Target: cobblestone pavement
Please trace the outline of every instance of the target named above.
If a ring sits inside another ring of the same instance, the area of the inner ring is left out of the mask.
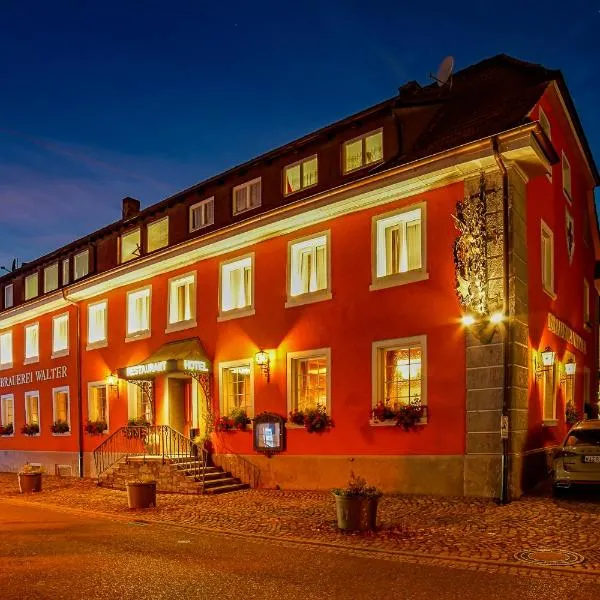
[[[547,496],[529,497],[501,507],[488,500],[421,496],[384,496],[380,503],[378,518],[380,526],[377,532],[348,534],[337,531],[335,525],[335,507],[332,495],[326,492],[301,491],[249,490],[214,496],[196,496],[172,494],[159,494],[156,509],[128,510],[125,492],[97,487],[93,481],[44,476],[43,492],[39,494],[19,495],[16,474],[0,474],[0,497],[106,514],[128,519],[170,523],[240,534],[248,534],[337,545],[357,549],[407,553],[460,561],[488,561],[516,566],[526,566],[515,559],[515,553],[525,550],[554,549],[576,552],[586,557],[582,563],[570,566],[571,570],[600,576],[600,496],[573,497],[557,500]]]

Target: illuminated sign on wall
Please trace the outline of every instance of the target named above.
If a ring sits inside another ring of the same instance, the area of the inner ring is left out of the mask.
[[[560,320],[553,314],[549,313],[547,321],[548,330],[574,346],[578,350],[583,353],[586,353],[586,341],[566,324]]]
[[[159,361],[159,362],[143,364],[132,366],[126,368],[126,375],[129,377],[135,377],[141,375],[146,375],[160,373],[167,371],[167,361]]]
[[[208,364],[204,361],[200,360],[184,360],[183,362],[184,366],[184,370],[191,371],[197,371],[208,372],[209,370]]]
[[[27,384],[49,380],[66,378],[68,375],[67,366],[59,366],[57,367],[44,369],[17,374],[7,377],[0,377],[0,388]]]

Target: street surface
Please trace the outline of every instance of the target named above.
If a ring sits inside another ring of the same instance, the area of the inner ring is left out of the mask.
[[[85,599],[116,598],[142,600],[147,599],[219,598],[352,599],[375,598],[461,600],[478,599],[501,600],[556,599],[589,600],[600,596],[600,587],[592,577],[579,573],[485,564],[445,561],[438,557],[414,559],[371,550],[336,548],[323,544],[251,538],[246,534],[209,533],[178,526],[145,521],[139,511],[123,518],[80,514],[49,508],[15,498],[2,498],[0,504],[0,598],[5,599]]]

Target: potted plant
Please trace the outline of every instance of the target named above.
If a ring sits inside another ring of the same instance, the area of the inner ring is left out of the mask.
[[[0,436],[8,436],[13,434],[14,432],[14,427],[12,423],[10,423],[6,425],[0,425]]]
[[[234,425],[233,421],[230,417],[226,416],[221,416],[216,422],[215,426],[217,431],[227,431],[233,429]]]
[[[29,424],[25,424],[21,429],[21,433],[28,436],[33,436],[39,434],[40,431],[39,424],[33,423]]]
[[[27,463],[18,471],[18,478],[20,493],[24,493],[41,492],[42,486],[42,475],[44,471],[43,467],[29,464],[31,463]]]
[[[343,488],[337,488],[332,491],[336,501],[337,525],[340,530],[372,530],[376,529],[378,502],[383,493],[373,486],[368,486],[365,479],[357,476],[352,471],[347,487]]]
[[[70,432],[70,426],[66,421],[58,420],[51,425],[51,432],[55,434],[64,434]]]
[[[151,422],[147,420],[144,416],[140,416],[136,418],[130,418],[127,423],[128,428],[129,427],[150,427],[152,426]]]
[[[401,427],[406,431],[413,429],[421,420],[425,413],[425,409],[419,400],[412,400],[410,403],[391,406],[382,402],[378,403],[376,407],[371,412],[372,418],[374,423],[389,421],[393,421],[395,425]]]
[[[567,424],[571,426],[578,422],[582,418],[576,408],[575,404],[573,402],[569,402],[566,404],[565,415],[565,419]]]
[[[85,431],[90,435],[100,435],[109,428],[105,421],[101,420],[94,421],[88,420],[85,426]]]
[[[247,414],[245,410],[241,408],[236,408],[231,411],[230,416],[232,422],[234,427],[239,430],[245,430],[251,421]]]
[[[156,480],[150,477],[141,477],[141,478],[128,481],[126,485],[128,500],[128,505],[130,509],[148,508],[151,506],[156,507]]]
[[[372,408],[372,418],[374,422],[381,422],[394,420],[396,414],[393,408],[383,402],[379,402],[373,410]]]
[[[309,433],[315,432],[319,433],[331,427],[334,425],[332,420],[326,412],[326,408],[322,405],[317,404],[315,408],[309,408],[303,411],[299,410],[294,410],[289,413],[289,421],[294,424],[304,426]]]

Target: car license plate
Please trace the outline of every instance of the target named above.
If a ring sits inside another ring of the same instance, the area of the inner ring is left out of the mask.
[[[584,456],[584,462],[587,463],[600,463],[600,455],[596,455],[598,456]]]

